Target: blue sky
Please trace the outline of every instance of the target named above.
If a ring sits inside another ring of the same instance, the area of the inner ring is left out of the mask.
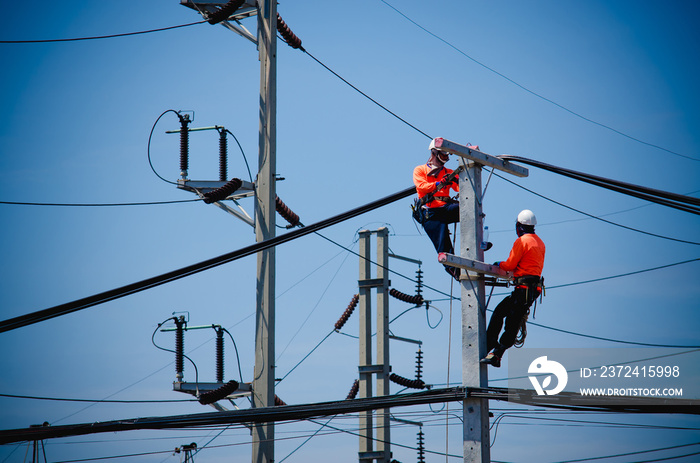
[[[278,11],[312,55],[386,107],[430,136],[479,145],[485,153],[516,155],[658,189],[698,196],[700,165],[697,5],[686,1],[492,2],[387,2],[442,40],[416,26],[381,0],[367,0],[348,6],[340,2],[280,2]],[[257,165],[259,66],[255,45],[220,26],[204,24],[164,32],[112,39],[42,44],[0,44],[3,67],[0,102],[6,113],[0,132],[1,201],[53,203],[126,203],[194,199],[154,175],[147,161],[147,137],[160,113],[169,109],[194,111],[194,127],[223,125],[237,136],[252,168]],[[151,290],[0,335],[0,393],[43,397],[136,400],[183,399],[172,390],[173,356],[152,346],[151,334],[172,312],[188,312],[191,325],[222,324],[235,336],[245,381],[252,378],[254,355],[255,258],[251,257]],[[6,319],[82,298],[229,252],[255,242],[252,228],[217,208],[198,203],[119,207],[45,207],[2,204],[0,315]],[[285,180],[277,184],[277,193],[307,225],[411,186],[412,167],[427,160],[429,139],[364,98],[302,52],[278,44],[277,171]],[[699,258],[697,246],[636,233],[589,218],[493,177],[483,207],[494,245],[486,259],[504,260],[515,237],[513,222],[520,209],[531,208],[539,219],[538,233],[548,246],[544,277],[550,287],[621,274]],[[537,311],[537,324],[599,337],[655,344],[698,345],[698,261],[634,276],[550,290]],[[524,417],[503,416],[492,450],[493,460],[526,462],[559,461],[637,451],[698,442],[699,421],[686,416],[566,415],[528,411]],[[277,369],[282,377],[329,332],[357,290],[358,257],[313,234],[277,248]],[[26,13],[7,1],[0,4],[1,41],[97,36],[197,22],[197,14],[174,1],[104,1],[71,5],[43,2]],[[628,227],[683,240],[698,241],[699,218],[531,168],[529,178],[511,180],[550,199]],[[434,308],[411,310],[391,325],[393,334],[423,341],[426,382],[438,385],[461,380],[460,304],[426,289]],[[211,411],[196,403],[98,404],[1,398],[0,429],[41,423],[64,424]],[[335,333],[277,387],[277,394],[290,405],[344,398],[357,374],[357,340]],[[392,252],[421,261],[427,284],[449,294],[450,279],[437,262],[429,239],[412,223],[408,198],[323,231],[323,235],[357,252],[357,230],[388,226]],[[46,441],[48,461],[167,451],[194,441],[204,446],[219,429],[111,434]],[[164,133],[180,126],[171,113],[156,126],[150,150],[155,170],[171,182],[178,178],[178,136]],[[338,462],[356,461],[357,437],[335,432],[314,438],[285,461],[314,461],[332,453]],[[218,136],[212,131],[190,135],[190,179],[216,180]],[[245,460],[250,457],[249,431],[232,427],[196,456],[201,461]],[[425,422],[426,449],[444,454],[446,413],[435,406],[396,411],[398,417]],[[623,345],[531,326],[527,347],[615,348]],[[203,381],[214,381],[213,332],[188,332],[185,346]],[[319,426],[309,422],[277,426],[276,460],[284,458]],[[392,370],[406,377],[414,373],[415,346],[392,342]],[[248,179],[244,161],[233,140],[229,138],[229,175]],[[448,454],[461,454],[461,422],[449,414]],[[655,429],[544,421],[542,417],[661,426]],[[398,425],[391,429],[393,442],[414,447],[416,428]],[[0,461],[22,461],[25,444],[0,447]],[[232,345],[227,342],[226,380],[238,377]],[[411,294],[416,283],[395,275],[391,286]],[[178,461],[180,457],[164,453],[131,458],[141,461]],[[392,260],[392,270],[413,277],[416,265]],[[395,446],[394,459],[413,462],[416,452]],[[355,432],[355,418],[340,417],[331,425]],[[508,369],[490,372],[493,386],[502,386]],[[158,333],[157,345],[173,348],[173,334]],[[690,448],[650,454],[656,458],[698,451]],[[410,307],[392,299],[392,318]],[[343,332],[357,335],[357,319],[352,317]],[[506,404],[494,403],[496,416],[511,410]],[[192,365],[185,365],[185,380],[195,381]],[[640,461],[646,454],[609,461]],[[627,137],[571,113],[623,132]],[[252,214],[252,199],[241,203]],[[255,19],[243,21],[254,32]]]

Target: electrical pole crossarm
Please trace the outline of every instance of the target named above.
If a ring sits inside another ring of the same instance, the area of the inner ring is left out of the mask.
[[[513,273],[504,270],[497,266],[466,258],[443,252],[438,254],[438,261],[443,264],[449,266],[472,271],[481,274],[498,277],[498,278],[503,279],[512,280],[513,277]]]
[[[434,138],[436,148],[461,157],[482,165],[494,168],[499,170],[504,171],[519,177],[527,177],[529,172],[527,168],[520,166],[499,158],[468,147],[442,138]]]

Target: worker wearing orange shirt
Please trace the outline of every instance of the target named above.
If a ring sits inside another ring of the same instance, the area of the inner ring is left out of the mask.
[[[413,172],[413,179],[418,195],[419,200],[414,209],[414,217],[423,227],[438,253],[445,252],[453,254],[453,250],[448,225],[459,221],[459,206],[458,201],[450,197],[450,190],[459,191],[458,179],[454,178],[453,171],[443,166],[449,159],[449,153],[436,148],[434,139],[429,146],[431,156],[427,163],[416,167]],[[459,280],[460,270],[454,267],[445,266],[446,271],[452,275],[455,279]]]
[[[545,253],[545,246],[543,242],[535,233],[536,217],[530,210],[524,210],[519,213],[516,223],[516,232],[518,236],[506,261],[494,263],[504,270],[513,272],[515,288],[511,294],[498,304],[491,317],[487,330],[487,347],[488,355],[480,362],[500,367],[502,356],[507,349],[513,346],[520,330],[524,325],[531,305],[542,293],[543,281],[541,275],[544,263]],[[504,324],[505,319],[505,328],[500,338],[498,336]]]

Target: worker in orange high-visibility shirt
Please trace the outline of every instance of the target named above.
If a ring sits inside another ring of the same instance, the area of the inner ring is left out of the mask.
[[[450,197],[450,190],[459,191],[458,179],[453,175],[453,171],[443,166],[449,159],[449,153],[436,148],[434,139],[429,146],[431,154],[427,163],[415,167],[413,174],[413,179],[419,199],[414,207],[414,217],[423,227],[438,253],[445,252],[453,254],[453,250],[448,225],[459,221],[459,205],[457,200]],[[457,268],[445,266],[446,271],[459,281],[460,272]]]
[[[515,289],[495,308],[487,328],[487,356],[480,361],[500,368],[502,357],[505,351],[514,345],[519,332],[523,327],[523,332],[530,306],[541,294],[543,287],[542,270],[544,265],[545,251],[545,246],[542,240],[535,234],[536,216],[529,210],[524,210],[519,213],[516,222],[516,232],[518,236],[506,261],[494,263],[504,270],[513,272]],[[499,340],[498,336],[506,320],[503,333]]]

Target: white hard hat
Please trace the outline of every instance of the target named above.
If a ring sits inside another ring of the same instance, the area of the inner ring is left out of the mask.
[[[517,222],[523,225],[535,226],[537,223],[536,217],[532,211],[525,209],[518,214],[517,218]]]
[[[433,139],[432,139],[429,145],[429,150],[436,149],[443,151],[439,149],[441,148],[436,148],[436,141],[438,141],[441,146],[443,139],[441,138],[435,138]]]

